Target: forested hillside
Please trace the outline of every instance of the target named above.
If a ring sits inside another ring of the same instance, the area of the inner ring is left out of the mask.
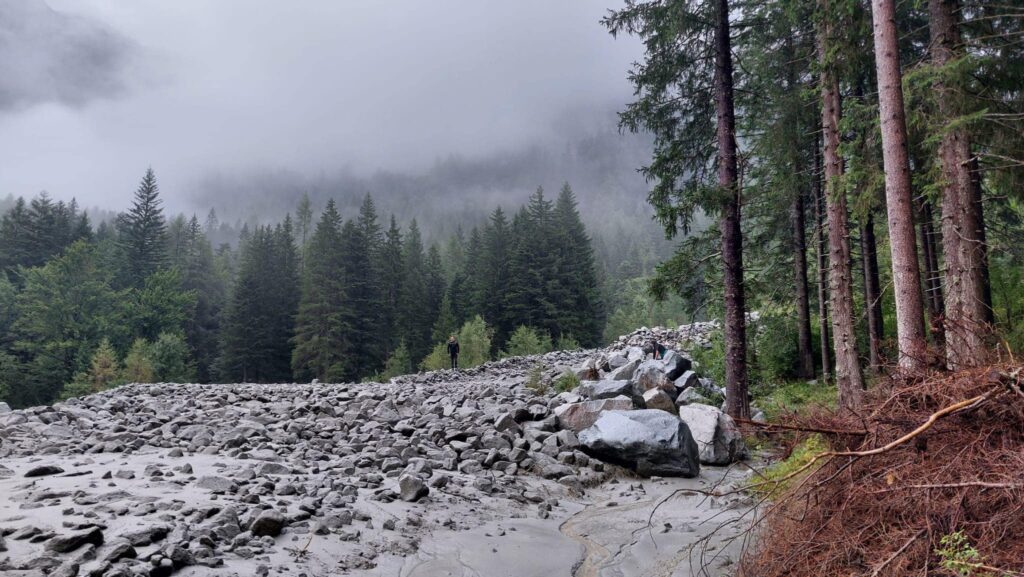
[[[2,342],[0,396],[17,406],[52,402],[59,397],[101,390],[125,382],[225,382],[356,381],[441,367],[444,343],[451,334],[463,337],[464,364],[476,364],[503,354],[522,354],[597,345],[603,338],[606,310],[604,283],[572,189],[566,184],[553,201],[539,188],[525,205],[509,216],[498,206],[486,221],[441,243],[425,244],[416,220],[401,224],[393,217],[382,223],[368,193],[357,214],[341,215],[332,200],[316,215],[306,197],[299,201],[295,216],[287,215],[278,223],[243,227],[237,241],[213,247],[207,234],[219,232],[215,221],[164,217],[155,173],[149,169],[140,184],[130,210],[96,227],[74,203],[54,202],[44,194],[29,201],[18,199],[0,222]]]

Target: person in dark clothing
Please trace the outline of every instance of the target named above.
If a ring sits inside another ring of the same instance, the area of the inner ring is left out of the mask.
[[[650,346],[651,351],[653,359],[662,359],[667,351],[667,348],[662,344],[656,340],[652,340]]]
[[[449,340],[447,346],[448,352],[450,356],[451,360],[451,369],[458,369],[458,358],[460,351],[460,346],[456,337],[452,335]]]

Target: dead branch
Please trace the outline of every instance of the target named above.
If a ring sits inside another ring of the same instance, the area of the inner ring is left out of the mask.
[[[787,425],[779,423],[765,423],[744,419],[733,419],[737,423],[762,428],[815,433],[838,435],[862,436],[869,433],[865,430],[840,430],[819,428],[808,426]],[[770,433],[775,431],[765,431]]]
[[[907,549],[923,535],[927,533],[927,529],[922,529],[914,535],[901,547],[888,558],[878,567],[873,571],[871,577],[877,577],[886,566],[887,566]]]

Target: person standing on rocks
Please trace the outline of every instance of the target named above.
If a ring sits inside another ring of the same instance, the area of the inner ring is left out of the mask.
[[[447,347],[451,360],[451,369],[458,369],[458,358],[460,351],[460,346],[455,335],[451,335],[448,342]]]
[[[662,359],[667,351],[667,348],[661,343],[656,340],[652,340],[650,346],[651,351],[653,359]]]

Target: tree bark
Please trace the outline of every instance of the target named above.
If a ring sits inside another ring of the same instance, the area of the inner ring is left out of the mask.
[[[935,239],[936,232],[934,226],[933,210],[929,201],[923,199],[919,206],[919,224],[922,249],[924,260],[924,271],[925,300],[928,310],[929,328],[933,342],[939,349],[944,349],[943,306],[943,293],[938,262],[938,248]]]
[[[985,277],[987,273],[983,215],[981,209],[980,181],[971,174],[972,160],[970,136],[963,127],[946,130],[939,145],[939,159],[943,175],[942,218],[943,253],[945,264],[945,322],[946,364],[951,369],[976,366],[987,362],[988,354],[985,342],[989,332],[989,308],[986,303]],[[937,67],[943,67],[960,57],[962,51],[958,19],[959,9],[957,0],[930,0],[931,59]],[[953,90],[940,80],[935,85],[940,114],[948,124],[958,117]]]
[[[886,202],[891,253],[900,367],[909,370],[919,369],[927,364],[927,342],[924,331],[920,273],[914,228],[906,124],[894,0],[872,0],[875,57],[879,94],[879,106],[885,175]]]
[[[839,406],[846,409],[855,409],[863,403],[864,385],[857,348],[853,307],[851,264],[846,196],[839,183],[844,171],[843,161],[839,153],[840,135],[841,101],[835,72],[829,60],[829,43],[831,39],[831,25],[827,15],[823,20],[818,37],[818,56],[821,63],[822,124],[824,140],[824,161],[827,217],[829,228],[829,276],[834,350],[836,359],[836,376]],[[824,0],[827,14],[828,1]]]
[[[814,379],[815,371],[811,339],[807,268],[806,226],[803,190],[798,190],[793,199],[792,214],[794,270],[794,277],[796,300],[798,332],[798,377],[806,379]]]
[[[814,164],[814,171],[812,181],[812,193],[814,197],[815,219],[815,230],[817,278],[820,348],[823,381],[828,382],[831,378],[830,342],[829,325],[827,276],[827,243],[824,231],[825,224],[824,220],[825,216],[823,208],[824,200],[821,184],[822,167],[821,162],[820,141],[816,136],[813,150]]]
[[[877,244],[875,236],[873,214],[869,213],[861,228],[861,245],[864,285],[865,306],[867,310],[869,353],[869,364],[872,371],[877,374],[881,368],[881,344],[884,330],[881,299],[880,278],[877,256]]]
[[[731,49],[728,0],[717,0],[715,43],[715,95],[719,185],[729,199],[724,204],[720,221],[722,254],[724,269],[724,335],[726,351],[725,369],[726,389],[726,412],[733,418],[749,419],[750,413],[747,385],[745,309],[743,278],[742,237],[740,225],[740,193],[738,183],[738,172],[733,85],[733,69]]]
[[[797,180],[791,207],[792,244],[794,271],[794,286],[796,299],[798,350],[796,377],[806,379],[814,379],[815,371],[811,331],[807,255],[805,188],[801,180]],[[797,60],[794,53],[791,36],[784,40],[784,56],[786,60],[786,86],[789,91],[799,90],[796,71]],[[791,158],[792,169],[796,175],[804,174],[803,151],[795,147]]]
[[[981,174],[977,156],[972,155],[970,161],[970,169],[972,184],[972,199],[974,211],[973,218],[979,244],[976,250],[980,253],[981,267],[982,297],[986,322],[989,326],[985,329],[989,329],[994,325],[995,320],[991,288],[990,270],[988,264],[987,238],[984,217],[981,178]]]

